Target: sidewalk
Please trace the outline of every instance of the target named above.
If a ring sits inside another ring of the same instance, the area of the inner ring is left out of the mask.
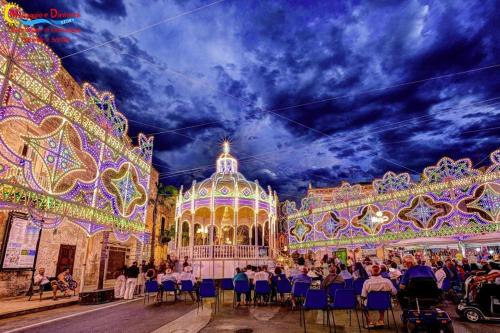
[[[4,298],[0,300],[0,319],[2,319],[35,312],[44,311],[56,308],[77,304],[79,299],[78,295],[69,297],[60,297],[56,300],[52,300],[52,292],[45,292],[42,299],[40,302],[38,294],[32,297],[31,301],[28,301],[28,296],[23,296],[8,298]]]
[[[56,301],[52,299],[52,291],[44,292],[41,302],[38,294],[35,294],[29,302],[27,296],[23,296],[4,298],[0,299],[0,320],[6,318],[13,317],[25,314],[49,310],[62,307],[78,304],[79,300],[78,292],[74,297],[71,291],[71,297],[62,297],[58,291],[58,298]],[[96,290],[96,286],[90,285],[84,287],[84,291]],[[103,287],[108,288],[113,287],[113,282],[108,282]]]

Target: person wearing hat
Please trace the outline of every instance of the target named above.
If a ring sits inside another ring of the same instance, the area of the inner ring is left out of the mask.
[[[181,281],[187,281],[187,280],[191,281],[194,287],[196,286],[196,280],[193,274],[192,273],[192,267],[188,265],[183,268],[183,272],[182,272],[178,275],[177,280],[178,284],[181,284]],[[194,303],[195,299],[194,293],[193,291],[189,292],[189,293],[192,300]]]
[[[177,283],[177,279],[173,272],[173,271],[169,266],[165,271],[165,273],[163,274],[158,274],[157,280],[159,285],[162,286],[164,281],[170,281],[174,283],[175,284]],[[177,295],[175,292],[174,294],[177,300]],[[163,290],[161,287],[161,291],[163,294]]]

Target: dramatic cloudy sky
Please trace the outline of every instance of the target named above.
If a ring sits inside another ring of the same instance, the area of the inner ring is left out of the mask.
[[[63,59],[63,64],[79,82],[89,81],[99,89],[115,92],[119,109],[130,119],[130,134],[156,133],[154,163],[166,184],[187,185],[214,172],[214,160],[224,138],[231,138],[233,152],[240,160],[240,170],[251,180],[256,179],[275,188],[282,199],[299,200],[310,181],[316,187],[337,185],[343,180],[354,182],[370,181],[390,170],[418,175],[423,169],[445,155],[454,158],[470,157],[479,166],[489,163],[488,154],[500,145],[500,7],[497,1],[249,1],[245,0],[201,1],[134,0],[30,1],[19,2],[30,12],[50,9],[79,12],[81,33],[72,35],[70,43],[50,45]],[[490,66],[494,67],[455,75],[446,75]]]

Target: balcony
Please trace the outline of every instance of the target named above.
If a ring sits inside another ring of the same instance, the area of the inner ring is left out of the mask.
[[[197,245],[192,247],[180,247],[175,251],[178,258],[182,258],[186,256],[193,260],[204,259],[270,259],[269,247],[265,246],[241,245]]]

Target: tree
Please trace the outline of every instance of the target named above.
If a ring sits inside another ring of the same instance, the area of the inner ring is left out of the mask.
[[[153,213],[153,221],[151,239],[151,247],[150,258],[154,263],[155,252],[156,232],[157,210],[158,205],[165,206],[169,209],[175,209],[175,205],[176,199],[178,192],[177,188],[171,185],[165,185],[157,181],[157,193],[155,198],[150,200],[150,204],[154,204]],[[174,235],[170,235],[171,238]]]

